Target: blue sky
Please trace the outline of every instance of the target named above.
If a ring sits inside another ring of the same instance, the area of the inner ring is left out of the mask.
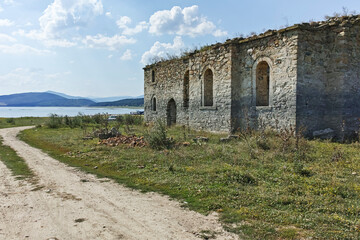
[[[303,22],[323,20],[325,15],[331,15],[335,12],[343,13],[343,7],[350,11],[360,12],[360,0],[304,0],[300,1],[278,0],[255,0],[251,1],[233,0],[183,0],[179,1],[161,0],[0,0],[0,95],[23,92],[52,90],[78,96],[90,96],[103,97],[128,95],[135,96],[143,94],[143,67],[155,57],[170,54],[177,54],[183,50],[207,44],[211,44],[254,32],[260,33],[270,29],[278,29],[285,26]]]

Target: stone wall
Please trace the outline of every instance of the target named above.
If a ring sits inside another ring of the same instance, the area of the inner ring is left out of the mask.
[[[360,109],[359,104],[359,78],[360,74],[359,65],[360,61],[359,40],[359,27],[341,20],[340,21],[317,23],[313,26],[304,26],[299,34],[297,98],[297,125],[305,128],[306,135],[311,137],[314,131],[323,130],[327,128],[331,128],[337,137],[344,137],[341,135],[348,135],[355,130]]]
[[[346,62],[347,68],[344,79],[344,89],[343,96],[344,100],[343,115],[342,119],[345,125],[345,134],[352,136],[355,134],[359,135],[360,125],[360,17],[358,17],[355,22],[351,22],[345,26],[346,30],[344,33],[345,35],[343,40],[344,48],[344,55],[348,57],[348,62]]]
[[[200,129],[214,131],[228,132],[231,128],[231,55],[229,46],[219,44],[206,51],[199,52],[190,57],[190,96],[189,119],[189,125],[196,129]],[[204,81],[205,73],[209,68],[213,74],[213,106],[205,106],[204,97]]]
[[[291,126],[295,127],[296,121],[296,89],[297,67],[297,31],[274,32],[270,32],[262,37],[252,41],[251,39],[241,40],[234,46],[232,62],[233,63],[232,82],[232,108],[233,128],[244,128],[249,125],[254,128],[258,127],[262,125],[274,128],[289,128]],[[270,67],[269,106],[256,106],[256,69],[258,64],[265,62]]]
[[[228,90],[231,89],[231,61],[230,52],[227,46],[221,45],[215,45],[206,50],[195,53],[186,58],[166,61],[144,68],[145,116],[145,121],[154,121],[159,118],[164,120],[168,117],[166,109],[169,100],[173,98],[176,102],[177,124],[183,125],[187,125],[195,129],[215,131],[228,132],[231,127],[231,92]],[[205,73],[209,68],[213,74],[213,106],[205,106],[204,99],[204,81]],[[184,105],[184,78],[187,71],[189,71],[189,96],[188,107]],[[151,111],[151,100],[155,96],[157,100],[157,111]],[[153,83],[150,78],[154,69],[156,81]]]
[[[242,128],[270,127],[280,129],[292,127],[304,130],[308,137],[315,131],[331,128],[339,138],[359,131],[360,119],[360,16],[335,18],[328,21],[301,24],[277,31],[268,31],[263,34],[245,39],[231,39],[222,44],[212,45],[183,58],[166,61],[144,67],[145,91],[145,121],[154,121],[158,119],[167,120],[167,107],[172,98],[176,105],[176,123],[189,126],[195,129],[202,130],[226,132]],[[256,82],[266,82],[269,74],[269,85],[264,85],[262,90],[258,91],[263,97],[257,99]],[[184,92],[184,77],[189,75],[189,98]],[[157,111],[151,110],[153,96],[157,101]],[[152,71],[155,71],[155,82],[152,82]],[[204,85],[204,79],[210,79],[214,80]],[[262,72],[263,76],[258,75]]]
[[[177,123],[182,124],[187,124],[188,120],[187,111],[184,111],[183,102],[183,82],[184,76],[188,68],[188,59],[177,59],[175,60],[163,62],[144,69],[144,99],[145,121],[152,122],[161,119],[166,123],[167,115],[167,106],[171,98],[175,100],[177,112]],[[152,100],[155,96],[156,100],[156,111],[152,111]],[[155,77],[155,81],[152,83],[152,71],[154,71]]]

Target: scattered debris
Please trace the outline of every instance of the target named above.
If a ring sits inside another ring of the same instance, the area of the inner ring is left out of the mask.
[[[239,139],[239,135],[229,135],[228,137],[224,138],[220,138],[220,142],[230,142],[230,141],[235,139]]]
[[[220,138],[220,142],[228,142],[232,140],[229,138]]]
[[[125,136],[121,135],[119,136],[101,140],[98,144],[101,144],[109,146],[117,146],[121,144],[128,144],[129,147],[142,147],[146,146],[146,143],[143,136],[139,137],[133,136]]]
[[[84,218],[81,218],[73,220],[77,223],[80,223],[85,221],[87,219]]]
[[[241,137],[238,135],[230,135],[229,134],[228,139],[238,139]]]
[[[109,131],[106,129],[102,129],[96,130],[89,136],[84,137],[83,140],[88,140],[94,137],[98,137],[100,139],[106,139],[114,137],[117,137],[121,135],[121,133],[114,127]]]
[[[94,138],[91,136],[87,136],[82,138],[84,140],[92,140]]]
[[[209,140],[209,138],[200,136],[197,137],[192,140],[196,143],[201,142],[208,142]]]

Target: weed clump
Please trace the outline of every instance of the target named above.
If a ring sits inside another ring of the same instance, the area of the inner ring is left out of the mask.
[[[174,144],[174,141],[167,137],[167,132],[165,124],[161,121],[157,121],[151,130],[146,134],[145,135],[145,139],[148,143],[151,148],[156,150],[167,149],[171,148]]]
[[[127,125],[142,125],[143,123],[143,118],[140,116],[135,115],[131,115],[127,114],[128,115],[124,115],[123,120],[123,122]]]
[[[13,118],[9,118],[5,120],[7,121],[6,122],[10,124],[15,125],[15,119]]]
[[[56,114],[51,114],[47,123],[45,124],[50,128],[54,128],[52,129],[60,128],[63,124],[63,117]]]

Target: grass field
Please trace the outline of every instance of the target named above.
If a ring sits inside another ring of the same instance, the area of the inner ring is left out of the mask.
[[[172,138],[173,148],[157,150],[148,146],[141,148],[134,148],[127,145],[121,145],[114,147],[98,144],[98,139],[82,140],[96,125],[90,127],[60,128],[52,129],[45,127],[24,131],[20,138],[34,146],[43,149],[51,155],[61,161],[102,177],[108,177],[128,186],[145,191],[154,191],[166,194],[183,202],[184,206],[205,214],[214,211],[218,212],[226,228],[241,235],[244,239],[329,239],[360,239],[360,143],[342,144],[325,141],[310,141],[284,134],[276,134],[270,131],[240,134],[240,138],[223,143],[219,140],[226,135],[195,132],[184,127],[174,127],[167,130],[167,136]],[[135,134],[149,136],[149,128],[142,125],[121,125],[120,130],[125,135]],[[193,142],[195,136],[209,137],[209,142]]]
[[[0,128],[18,127],[21,126],[29,126],[34,125],[34,126],[38,125],[43,124],[46,122],[47,118],[31,117],[22,117],[20,118],[0,118]]]

